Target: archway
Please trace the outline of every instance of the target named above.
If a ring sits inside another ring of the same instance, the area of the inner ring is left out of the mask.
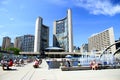
[[[100,57],[104,54],[105,54],[107,50],[118,43],[120,43],[120,41],[116,42],[113,44],[107,47],[100,56]],[[118,50],[114,51],[116,52]],[[112,53],[115,54],[116,54],[116,53]],[[118,49],[119,49],[119,48],[118,47]]]

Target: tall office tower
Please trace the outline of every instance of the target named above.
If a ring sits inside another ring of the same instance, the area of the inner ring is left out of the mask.
[[[34,36],[32,35],[24,35],[24,40],[22,44],[22,50],[25,52],[33,52],[34,50]]]
[[[14,46],[15,48],[19,48],[21,51],[26,52],[33,52],[34,50],[34,36],[32,35],[23,35],[25,36],[16,37]]]
[[[10,43],[10,47],[14,48],[12,47],[14,47],[14,43]]]
[[[65,18],[55,21],[54,22],[53,38],[53,46],[55,47],[59,47],[63,48],[66,52],[73,52],[73,40],[72,25],[72,16],[71,9],[68,9],[67,12],[67,16]]]
[[[14,47],[19,49],[22,50],[22,43],[24,39],[24,37],[22,36],[18,37],[16,37],[14,41]]]
[[[114,34],[113,28],[112,27],[108,29],[96,34],[91,36],[88,40],[89,51],[94,50],[101,51],[111,45],[115,43]],[[115,46],[113,46],[107,51],[114,53],[116,49]]]
[[[83,53],[88,52],[88,44],[82,44],[82,46],[80,48],[80,52]]]
[[[34,49],[34,52],[40,52],[49,46],[49,27],[43,24],[43,19],[40,17],[38,17],[36,21],[36,25],[35,34]]]
[[[9,48],[11,43],[11,38],[7,37],[3,37],[2,48],[3,49]]]

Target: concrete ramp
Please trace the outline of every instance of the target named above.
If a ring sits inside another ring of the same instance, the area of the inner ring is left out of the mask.
[[[39,66],[43,69],[48,69],[48,65],[45,59],[42,59],[42,64]]]

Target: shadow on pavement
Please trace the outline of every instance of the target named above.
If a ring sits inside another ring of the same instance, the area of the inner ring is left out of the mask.
[[[17,69],[13,69],[9,68],[11,69],[4,69],[4,71],[19,71]]]

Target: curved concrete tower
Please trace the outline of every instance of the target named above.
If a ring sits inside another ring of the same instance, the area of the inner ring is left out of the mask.
[[[69,52],[73,52],[73,40],[72,27],[72,16],[71,9],[68,9],[67,13],[68,23],[68,29],[69,35],[68,33],[69,43]]]
[[[40,35],[41,31],[40,33],[42,24],[42,18],[40,17],[39,16],[36,20],[35,31],[35,35],[34,48],[34,52],[39,52],[40,50],[40,44],[41,38],[40,40],[41,33]]]
[[[54,25],[53,36],[53,46],[55,47],[59,47],[63,48],[66,52],[73,52],[73,40],[72,25],[72,14],[71,9],[68,9],[67,12],[67,16],[66,17],[59,20],[54,21]]]
[[[35,24],[36,29],[35,30],[35,34],[34,47],[34,52],[41,52],[42,51],[49,46],[49,27],[43,24],[43,19],[40,17],[38,17],[36,21],[36,26]]]

